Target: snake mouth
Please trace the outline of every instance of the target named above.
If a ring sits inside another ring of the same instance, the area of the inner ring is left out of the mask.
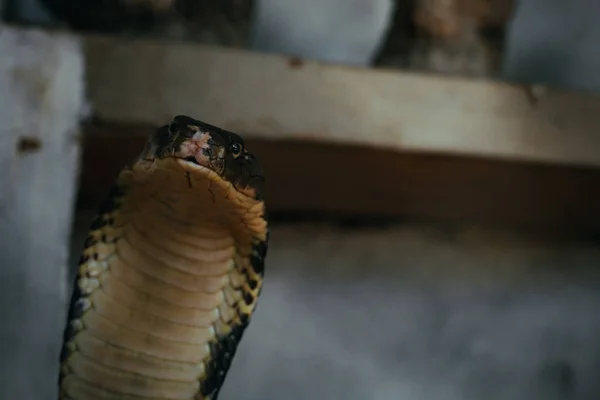
[[[224,183],[229,183],[221,177],[221,172],[212,167],[209,163],[203,164],[201,163],[193,156],[182,157],[178,156],[165,157],[165,159],[172,159],[188,174],[213,181],[217,180],[224,181]]]
[[[191,156],[189,156],[182,159],[193,164],[195,164],[201,166],[198,162],[195,157]]]
[[[184,157],[172,156],[176,162],[185,172],[190,177],[196,177],[200,180],[208,181],[221,187],[225,192],[236,193],[235,199],[245,202],[251,201],[253,202],[257,200],[257,192],[255,188],[251,186],[237,186],[235,182],[225,178],[222,165],[215,165],[209,162],[201,163],[197,157],[191,156]]]

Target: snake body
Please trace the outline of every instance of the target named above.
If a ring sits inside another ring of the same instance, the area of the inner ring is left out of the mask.
[[[264,179],[262,169],[254,156],[245,149],[243,139],[236,134],[185,116],[176,116],[171,123],[153,132],[139,157],[123,169],[91,225],[80,260],[65,329],[59,381],[59,400],[134,400],[217,399],[239,343],[256,307],[263,283],[263,273],[269,238],[263,194]]]

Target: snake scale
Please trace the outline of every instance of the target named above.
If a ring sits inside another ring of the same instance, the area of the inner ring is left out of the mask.
[[[269,237],[264,198],[264,174],[256,158],[245,148],[243,139],[236,134],[180,114],[151,134],[139,157],[123,168],[91,226],[81,256],[69,308],[63,343],[58,395],[60,400],[134,400],[217,399],[238,345],[253,314],[263,285],[263,272]]]

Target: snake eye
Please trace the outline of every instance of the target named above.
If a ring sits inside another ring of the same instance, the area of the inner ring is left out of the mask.
[[[232,143],[229,148],[230,152],[236,157],[240,154],[242,150],[242,146],[238,143]]]

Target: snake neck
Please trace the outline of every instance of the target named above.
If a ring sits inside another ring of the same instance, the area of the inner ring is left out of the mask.
[[[255,308],[262,285],[262,267],[266,250],[266,224],[258,207],[250,202],[232,201],[232,193],[227,187],[204,176],[192,177],[175,168],[165,168],[152,171],[126,171],[120,176],[121,191],[116,191],[93,224],[84,250],[69,316],[70,323],[66,333],[61,380],[61,398],[67,399],[216,399],[244,331]]]

